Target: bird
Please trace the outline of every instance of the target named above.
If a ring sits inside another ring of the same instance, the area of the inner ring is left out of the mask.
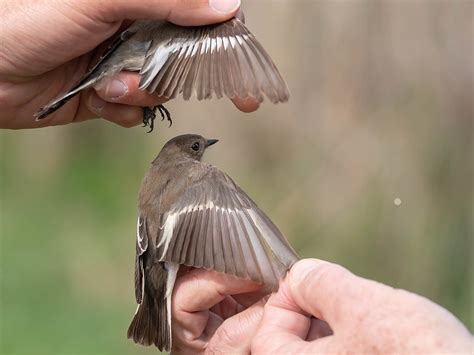
[[[138,217],[136,230],[135,287],[135,296],[138,307],[126,335],[136,343],[148,346],[154,345],[161,351],[170,351],[172,346],[171,317],[171,298],[178,271],[181,266],[207,269],[260,283],[265,291],[278,291],[279,282],[299,257],[273,222],[229,176],[214,166],[201,161],[205,150],[219,141],[215,139],[207,139],[195,134],[184,134],[168,141],[154,160],[144,178],[139,192]]]
[[[34,113],[34,119],[39,120],[43,119],[60,108],[69,100],[80,92],[97,84],[105,77],[109,77],[123,70],[140,73],[141,78],[139,84],[139,89],[170,99],[181,95],[187,101],[194,95],[200,100],[223,97],[234,98],[251,98],[261,103],[265,94],[272,103],[286,102],[289,98],[289,92],[286,83],[269,55],[246,26],[243,12],[239,11],[236,17],[219,24],[188,27],[179,26],[166,21],[156,20],[138,20],[118,35],[94,66],[70,89]],[[153,122],[158,112],[172,124],[170,113],[163,105],[144,108],[143,124],[153,130]]]

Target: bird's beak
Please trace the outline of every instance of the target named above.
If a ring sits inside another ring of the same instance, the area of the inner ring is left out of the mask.
[[[218,142],[218,140],[216,139],[208,139],[207,142],[206,147],[208,147]]]

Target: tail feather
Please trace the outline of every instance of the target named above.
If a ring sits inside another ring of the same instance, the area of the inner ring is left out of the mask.
[[[42,119],[54,112],[60,108],[65,104],[72,98],[78,94],[84,89],[89,87],[93,85],[99,78],[95,77],[90,79],[85,82],[81,82],[66,93],[55,99],[51,102],[45,106],[41,108],[36,112],[35,112],[33,116],[37,121]]]
[[[169,263],[157,263],[147,271],[144,277],[144,289],[142,301],[129,327],[127,334],[128,338],[139,344],[147,346],[154,345],[162,351],[170,351],[172,342],[171,327],[171,298],[175,280],[179,268],[179,264]]]
[[[103,55],[98,60],[94,66],[86,73],[78,83],[67,92],[56,98],[45,106],[39,109],[33,116],[37,121],[42,119],[59,109],[71,99],[83,90],[92,86],[105,75],[103,65],[106,59],[110,57],[111,55],[122,43],[130,38],[134,32],[127,30],[125,30],[118,36],[114,40]],[[119,67],[116,71],[120,71]]]
[[[127,337],[136,343],[147,346],[154,345],[159,348],[160,351],[170,351],[171,345],[170,325],[168,323],[168,313],[166,303],[162,301],[150,299],[149,295],[145,292],[142,302],[139,306],[135,315],[128,329]]]

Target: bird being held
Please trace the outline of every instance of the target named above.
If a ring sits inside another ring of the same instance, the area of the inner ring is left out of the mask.
[[[172,345],[171,332],[171,298],[175,281],[180,265],[208,269],[261,283],[269,291],[277,291],[280,280],[297,260],[298,256],[278,229],[241,188],[227,175],[215,167],[200,161],[206,149],[218,141],[214,139],[206,139],[201,136],[188,134],[176,137],[167,142],[153,162],[142,183],[139,195],[139,213],[137,225],[135,276],[135,294],[138,307],[127,334],[134,342],[144,345],[155,345],[162,351],[170,351]]]
[[[139,88],[166,98],[171,99],[181,94],[185,100],[189,100],[193,94],[200,100],[226,96],[230,98],[252,98],[259,102],[263,101],[264,93],[272,103],[285,102],[289,99],[288,89],[278,70],[268,54],[245,25],[243,13],[239,12],[236,17],[223,23],[205,26],[185,27],[158,20],[143,20],[137,21],[117,37],[110,47],[84,77],[72,88],[58,97],[35,113],[34,118],[41,120],[61,107],[70,99],[82,91],[99,83],[104,77],[111,76],[123,70],[139,72],[141,76]],[[143,123],[152,130],[157,111],[172,124],[170,114],[163,105],[144,108]]]

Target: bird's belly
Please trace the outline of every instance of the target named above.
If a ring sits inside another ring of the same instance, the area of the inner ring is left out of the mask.
[[[114,66],[120,67],[119,71],[120,70],[138,71],[142,68],[147,50],[151,42],[144,42],[138,41],[131,39],[120,46],[113,55],[112,64]]]

